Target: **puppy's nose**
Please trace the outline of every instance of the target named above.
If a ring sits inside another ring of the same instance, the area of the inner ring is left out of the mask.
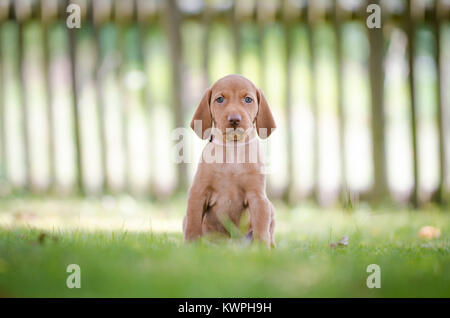
[[[242,118],[240,114],[232,114],[228,115],[228,120],[231,126],[236,127],[239,125]]]

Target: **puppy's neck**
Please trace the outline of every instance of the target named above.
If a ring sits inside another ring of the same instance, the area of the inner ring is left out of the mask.
[[[264,155],[261,149],[255,128],[254,128],[253,130],[249,130],[247,135],[239,141],[227,141],[222,138],[220,139],[213,133],[209,143],[206,146],[203,152],[201,161],[204,163],[226,164],[233,164],[238,166],[242,166],[239,164],[251,164],[264,165]],[[219,136],[222,137],[222,135],[219,131]]]

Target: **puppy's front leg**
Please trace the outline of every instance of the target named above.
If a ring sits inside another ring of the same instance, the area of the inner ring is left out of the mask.
[[[248,206],[250,214],[250,220],[253,236],[257,240],[262,242],[270,248],[271,244],[271,240],[270,227],[272,216],[272,208],[271,204],[268,200],[264,193],[248,193],[247,198]]]
[[[187,210],[183,225],[184,237],[184,241],[191,241],[196,239],[202,235],[202,218],[204,211],[206,200],[206,196],[203,190],[199,187],[194,180],[194,183],[189,191],[188,200]]]

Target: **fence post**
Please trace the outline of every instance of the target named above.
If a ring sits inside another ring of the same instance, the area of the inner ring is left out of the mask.
[[[313,5],[313,1],[309,0],[307,10],[307,38],[310,63],[309,73],[310,83],[310,100],[314,123],[313,149],[313,180],[314,184],[313,189],[313,199],[317,202],[319,202],[320,191],[319,180],[320,163],[319,162],[320,157],[319,146],[319,114],[317,98],[317,90],[315,77],[316,73],[316,56],[314,38],[314,28]]]
[[[48,159],[49,173],[48,188],[51,193],[55,190],[55,179],[56,175],[55,160],[55,150],[54,127],[53,109],[52,100],[51,78],[50,69],[50,58],[49,35],[51,25],[52,21],[52,17],[46,18],[43,13],[44,8],[45,6],[43,2],[45,0],[41,0],[41,12],[42,34],[43,55],[44,63],[43,67],[45,88],[45,99],[47,103],[47,120],[48,130],[49,154]]]
[[[229,21],[232,32],[233,40],[233,54],[236,74],[241,72],[240,58],[241,54],[241,42],[240,25],[240,21],[238,15],[236,3],[237,0],[233,0],[232,6],[229,13]]]
[[[288,173],[287,180],[283,195],[284,200],[288,203],[292,203],[294,195],[293,191],[294,181],[294,162],[293,141],[292,112],[292,68],[291,64],[293,47],[292,42],[293,32],[292,32],[295,16],[291,16],[293,8],[289,8],[289,1],[284,1],[283,13],[283,22],[285,42],[285,93],[286,97],[285,101],[286,131],[287,169]]]
[[[173,90],[172,99],[175,121],[175,127],[184,127],[184,106],[182,98],[182,92],[183,84],[182,86],[183,65],[181,49],[181,36],[180,31],[181,15],[176,0],[167,0],[165,9],[166,11],[166,19],[169,35],[169,40],[172,64],[172,70]],[[186,166],[183,162],[177,165],[177,174],[178,176],[177,191],[185,189],[187,185],[187,173]]]
[[[4,22],[8,20],[13,14],[13,8],[12,4],[8,1],[5,2],[7,3],[3,3],[2,10],[0,10],[0,126],[1,124],[0,137],[1,163],[1,167],[6,184],[9,180],[8,170],[9,170],[7,142],[6,115],[6,99],[4,86],[5,84],[5,65],[3,52],[4,48],[3,43],[3,33],[2,29],[4,26]]]
[[[80,131],[79,108],[78,87],[76,70],[77,68],[77,33],[76,28],[67,28],[69,37],[69,48],[71,71],[72,101],[73,112],[74,120],[74,126],[73,124],[75,143],[76,165],[76,172],[75,191],[82,195],[85,194],[84,185],[84,175],[82,161],[81,133]],[[66,0],[64,8],[64,13],[66,8],[70,4],[71,0]]]
[[[266,31],[266,27],[261,13],[261,8],[260,8],[262,1],[255,4],[256,16],[257,20],[258,42],[259,52],[258,50],[259,73],[260,89],[265,92],[266,86],[266,82],[265,78],[266,74],[265,69],[266,69],[265,65],[264,42],[264,38]]]
[[[98,116],[98,127],[100,139],[100,158],[102,173],[102,182],[101,189],[103,193],[109,192],[110,188],[109,187],[110,185],[108,169],[108,154],[105,123],[105,105],[103,87],[103,76],[101,72],[104,55],[102,54],[101,39],[101,25],[103,21],[97,21],[101,18],[96,19],[95,13],[101,14],[96,10],[101,10],[100,4],[95,5],[94,0],[90,0],[90,6],[88,6],[88,22],[92,28],[94,39],[95,52],[96,56],[95,67],[95,81]]]
[[[208,71],[209,67],[210,54],[209,51],[210,34],[211,18],[210,7],[206,1],[204,8],[202,17],[203,27],[204,28],[202,38],[203,66],[202,64],[203,70],[203,77],[205,89],[210,86],[210,75]]]
[[[373,168],[374,184],[371,197],[373,201],[377,203],[388,195],[387,183],[386,160],[385,135],[384,97],[384,71],[383,67],[384,55],[384,45],[383,32],[381,28],[368,29],[370,52],[369,62],[370,80],[371,102],[371,117]],[[379,5],[379,0],[373,2]]]
[[[24,168],[25,172],[25,184],[24,189],[29,190],[33,189],[33,182],[31,174],[30,146],[29,137],[29,119],[26,89],[26,72],[25,68],[24,27],[26,17],[21,17],[19,12],[22,10],[21,5],[29,5],[29,3],[16,2],[14,9],[15,15],[18,26],[18,62],[20,83],[19,104],[22,108],[22,127],[23,135],[25,164]]]
[[[342,43],[343,39],[342,32],[341,12],[338,1],[334,1],[333,19],[333,23],[335,35],[336,47],[335,45],[336,55],[336,60],[335,58],[336,68],[337,98],[339,133],[340,164],[341,184],[341,192],[342,198],[346,203],[349,199],[343,196],[348,195],[347,175],[346,166],[346,147],[345,138],[346,120],[344,108],[344,87],[343,89],[344,77],[343,54]]]
[[[0,16],[0,127],[1,125],[0,136],[0,178],[7,180],[8,176],[7,170],[8,168],[6,146],[5,111],[5,101],[4,78],[4,69],[3,46],[3,34],[2,30],[3,26],[3,18],[4,17]]]
[[[138,35],[139,41],[138,45],[139,49],[139,57],[143,72],[147,75],[147,69],[148,57],[147,53],[148,45],[148,37],[150,21],[150,17],[146,16],[147,12],[145,7],[143,3],[144,0],[140,1],[136,0],[134,11],[137,20],[138,26]],[[150,122],[151,99],[148,82],[149,78],[146,78],[145,84],[140,95],[142,106],[145,110],[146,122]],[[145,193],[149,196],[153,196],[153,186],[151,180],[153,172],[151,168],[151,164],[149,164],[150,172],[149,170],[148,179],[145,186]],[[150,136],[150,128],[147,132],[147,136]],[[150,145],[150,153],[154,152]]]
[[[414,184],[410,200],[413,207],[417,208],[419,203],[418,194],[418,185],[419,181],[418,164],[418,153],[417,130],[417,102],[415,88],[415,68],[414,64],[415,52],[415,23],[412,15],[413,5],[413,1],[408,1],[408,4],[406,8],[407,11],[405,15],[406,21],[406,30],[408,41],[408,55],[409,75],[408,79],[410,99],[411,116],[410,121],[410,125],[413,153],[413,170]]]
[[[117,47],[120,56],[121,62],[120,66],[117,69],[117,77],[119,81],[119,88],[121,92],[121,98],[120,96],[122,115],[121,126],[122,140],[121,140],[123,152],[124,186],[126,191],[131,191],[130,161],[130,153],[128,129],[129,121],[129,113],[127,97],[127,88],[124,81],[126,68],[126,58],[125,37],[127,29],[129,25],[128,9],[129,3],[125,2],[121,2],[121,0],[114,0],[114,18],[117,25],[118,32]],[[123,3],[120,6],[119,3]]]
[[[445,203],[446,199],[446,186],[445,184],[447,172],[446,161],[446,154],[445,131],[445,118],[446,114],[444,110],[444,99],[442,85],[441,52],[441,18],[439,14],[439,0],[435,0],[434,21],[433,27],[435,38],[434,58],[436,63],[437,87],[436,91],[437,111],[438,136],[439,142],[439,159],[440,169],[439,182],[437,192],[437,199],[438,203]]]

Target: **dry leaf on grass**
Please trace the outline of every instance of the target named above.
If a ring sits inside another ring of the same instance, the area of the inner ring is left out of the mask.
[[[427,239],[431,240],[429,239],[439,238],[441,234],[441,233],[440,229],[432,226],[424,226],[419,230],[418,235],[420,238]]]

